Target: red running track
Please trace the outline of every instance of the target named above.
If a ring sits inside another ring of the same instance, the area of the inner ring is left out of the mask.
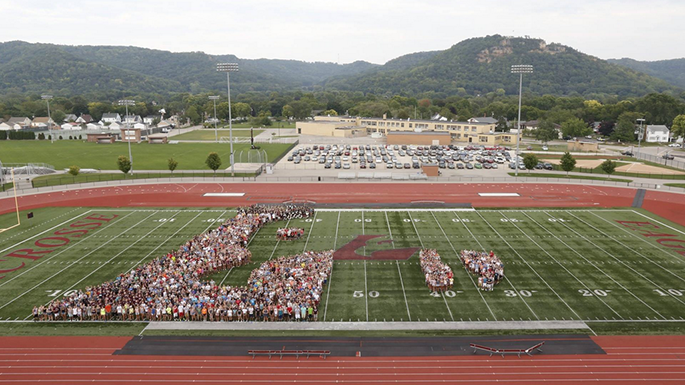
[[[115,351],[124,346],[129,337],[0,337],[0,383],[31,383],[74,384],[84,382],[103,384],[141,383],[150,384],[170,384],[181,383],[206,384],[229,383],[275,384],[294,383],[330,384],[445,383],[491,383],[526,384],[542,382],[572,384],[589,381],[611,384],[621,384],[648,381],[681,384],[685,381],[685,336],[629,337],[592,337],[606,351],[607,355],[551,355],[537,354],[532,357],[491,357],[480,355],[452,357],[442,357],[322,358],[298,359],[291,357],[280,359],[238,357],[149,356],[111,355]]]

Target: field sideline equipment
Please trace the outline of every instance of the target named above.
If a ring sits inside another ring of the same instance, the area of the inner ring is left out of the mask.
[[[0,233],[4,232],[17,227],[21,225],[20,219],[18,203],[17,192],[17,184],[14,173],[14,168],[10,168],[11,175],[12,179],[14,194],[15,207],[17,219],[17,224],[11,226],[6,228],[0,228]],[[0,161],[0,183],[5,183],[4,170]]]

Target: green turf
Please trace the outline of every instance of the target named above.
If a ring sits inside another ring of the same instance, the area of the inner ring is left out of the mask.
[[[235,176],[239,178],[256,176],[256,172],[250,173],[236,173],[233,176],[230,171],[219,171],[215,173],[210,172],[188,171],[177,171],[173,173],[166,172],[138,172],[131,174],[130,173],[125,175],[121,172],[109,173],[80,174],[75,177],[68,174],[54,174],[37,177],[31,180],[32,186],[36,188],[49,186],[64,185],[79,183],[91,183],[118,180],[141,179],[157,179],[180,178],[188,177],[195,178],[226,178]]]
[[[0,141],[0,160],[4,163],[45,163],[53,165],[57,169],[64,169],[74,165],[84,168],[91,168],[107,170],[117,170],[117,158],[121,155],[128,156],[128,143],[102,144],[62,140],[52,144],[48,141]],[[230,166],[230,147],[228,143],[199,143],[153,144],[141,143],[131,145],[134,170],[168,170],[168,159],[172,157],[178,162],[177,170],[209,170],[205,163],[207,156],[210,152],[217,152],[222,160],[222,169]],[[290,144],[260,144],[261,148],[266,151],[270,161],[282,155],[290,148]],[[234,144],[235,160],[240,163],[240,153],[244,152],[245,162],[250,144]]]
[[[170,140],[192,140],[215,141],[215,130],[211,127],[206,129],[200,129],[178,135],[171,137]],[[250,138],[250,129],[237,129],[233,128],[233,136],[240,138]],[[223,137],[229,137],[230,130],[221,128],[217,130],[217,135],[219,139]],[[253,135],[256,136],[264,131],[260,129],[253,130]]]
[[[685,188],[685,183],[666,183],[665,185],[667,186],[674,187]]]
[[[537,320],[585,320],[599,334],[624,333],[682,333],[683,329],[668,321],[682,320],[685,315],[685,259],[671,249],[620,225],[615,221],[658,221],[661,231],[685,240],[684,228],[641,210],[506,209],[467,211],[355,211],[319,210],[313,220],[293,220],[287,225],[306,228],[306,237],[300,241],[277,242],[274,233],[284,223],[274,223],[262,228],[250,242],[254,264],[215,275],[210,279],[232,285],[244,285],[251,269],[264,260],[303,251],[339,248],[361,234],[383,236],[356,251],[367,256],[379,249],[414,247],[436,248],[455,273],[455,288],[444,294],[431,293],[425,286],[416,254],[406,261],[340,260],[335,262],[330,282],[325,288],[320,307],[320,321],[402,321]],[[35,261],[27,260],[24,268],[4,274],[0,281],[0,318],[13,320],[26,318],[34,305],[43,304],[67,291],[101,283],[177,246],[194,235],[214,226],[217,221],[234,215],[232,211],[185,209],[149,209],[48,208],[34,210],[34,218],[28,221],[22,212],[22,226],[0,234],[0,252],[4,255],[19,248],[29,247],[38,239],[92,213],[119,215],[113,221]],[[494,250],[506,264],[506,279],[490,293],[475,289],[475,277],[464,271],[454,252],[463,249]],[[15,333],[51,333],[48,328],[26,326]],[[0,215],[0,228],[16,224],[16,216]],[[4,257],[0,269],[16,266],[18,259]]]
[[[267,127],[258,127],[261,128],[267,128],[276,129],[281,128],[288,129],[294,129],[296,126],[295,122],[285,122],[282,121],[278,122],[272,122],[272,125]],[[233,128],[258,128],[255,125],[249,122],[243,123],[232,123]],[[224,124],[224,128],[229,128],[228,124]]]
[[[570,179],[600,180],[605,181],[609,181],[629,183],[633,180],[616,178],[598,177],[578,175],[554,174],[550,174],[546,173],[542,174],[531,173],[527,173],[527,169],[526,172],[521,172],[517,177],[528,177],[547,178]],[[512,172],[507,173],[511,176],[515,176],[516,174]]]

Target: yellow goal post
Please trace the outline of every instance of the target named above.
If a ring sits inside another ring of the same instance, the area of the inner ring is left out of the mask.
[[[14,200],[17,222],[17,223],[9,227],[5,228],[0,228],[0,233],[10,230],[17,227],[21,225],[17,193],[17,184],[14,172],[14,167],[9,167],[10,171],[12,183],[13,184],[12,188],[14,193]],[[6,176],[5,178],[6,173],[5,169],[2,165],[2,162],[0,162],[0,184],[4,184],[7,183]]]

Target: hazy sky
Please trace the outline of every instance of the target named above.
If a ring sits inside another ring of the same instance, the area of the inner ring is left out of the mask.
[[[202,51],[213,54],[234,54],[241,58],[272,58],[345,63],[360,60],[382,63],[401,55],[414,52],[445,49],[467,38],[496,34],[534,37],[563,44],[603,59],[629,57],[641,60],[657,60],[685,57],[685,0],[482,0],[478,1],[344,0],[248,0],[242,1],[220,0],[92,0],[0,0],[0,13],[3,23],[0,41],[18,40],[73,45],[127,45],[175,51]]]

